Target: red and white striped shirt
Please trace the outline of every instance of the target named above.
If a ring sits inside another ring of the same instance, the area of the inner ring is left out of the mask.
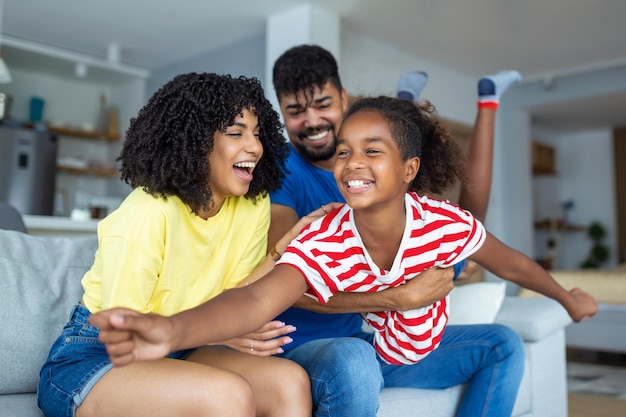
[[[470,256],[482,246],[486,235],[483,225],[468,212],[448,202],[433,199],[410,192],[405,197],[407,220],[399,250],[389,271],[381,270],[372,260],[361,239],[354,221],[352,209],[348,205],[344,205],[306,227],[289,246],[278,263],[291,265],[299,270],[310,286],[309,294],[325,304],[336,292],[375,292],[403,284],[428,268],[450,266]],[[410,364],[418,362],[438,346],[448,319],[448,301],[447,297],[427,307],[406,311],[370,312],[362,315],[375,331],[374,345],[381,358],[391,364]]]

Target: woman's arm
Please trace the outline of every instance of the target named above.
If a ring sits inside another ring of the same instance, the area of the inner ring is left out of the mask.
[[[105,344],[112,363],[117,366],[125,365],[134,361],[150,360],[162,358],[170,352],[225,340],[256,330],[294,303],[308,288],[306,281],[295,268],[285,265],[278,265],[265,278],[245,287],[233,289],[225,292],[197,307],[169,317],[152,314],[141,314],[125,309],[105,310],[90,316],[89,322],[101,329],[100,340]]]
[[[549,275],[547,271],[527,256],[505,245],[487,231],[487,236],[484,244],[471,258],[489,271],[502,278],[515,283],[522,287],[527,288],[554,299],[562,305],[575,322],[579,322],[594,315],[597,310],[597,305],[594,299],[587,293],[577,288],[568,291],[563,288]]]

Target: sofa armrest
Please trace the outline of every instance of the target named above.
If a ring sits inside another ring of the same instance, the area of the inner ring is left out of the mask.
[[[558,330],[566,327],[573,322],[565,310],[559,303],[552,299],[546,298],[529,298],[510,296],[506,296],[495,319],[495,323],[506,325],[516,331],[522,338],[526,342],[535,342],[543,339]]]

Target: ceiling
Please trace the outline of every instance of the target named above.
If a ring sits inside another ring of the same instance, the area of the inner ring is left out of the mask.
[[[521,71],[526,80],[544,79],[560,74],[626,64],[626,1],[622,0],[508,0],[316,0],[311,2],[340,15],[342,23],[353,30],[429,61],[478,77],[497,68],[514,68]],[[123,0],[5,0],[1,31],[3,35],[54,46],[104,58],[111,43],[120,46],[120,62],[148,69],[155,69],[264,33],[266,17],[300,4],[311,3],[305,0]],[[574,129],[626,125],[626,93],[605,97],[532,109],[535,120],[547,127]]]

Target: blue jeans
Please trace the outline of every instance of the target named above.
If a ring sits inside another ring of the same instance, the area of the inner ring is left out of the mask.
[[[305,343],[283,355],[299,364],[310,374],[315,417],[369,416],[375,417],[378,407],[378,395],[382,387],[407,387],[431,389],[438,389],[468,383],[459,407],[458,416],[502,417],[511,415],[523,373],[524,359],[523,343],[519,335],[507,327],[495,324],[482,325],[450,326],[445,330],[440,346],[415,365],[388,365],[378,359],[371,344],[371,335],[366,333],[353,338],[322,339]]]
[[[38,405],[47,417],[74,417],[76,408],[80,406],[85,398],[93,387],[113,366],[110,361],[104,345],[98,339],[99,329],[89,324],[88,319],[91,314],[87,308],[81,304],[75,304],[69,316],[69,320],[59,336],[50,349],[49,355],[40,372],[40,380],[38,386]],[[166,357],[174,359],[185,359],[194,349],[172,352]]]

